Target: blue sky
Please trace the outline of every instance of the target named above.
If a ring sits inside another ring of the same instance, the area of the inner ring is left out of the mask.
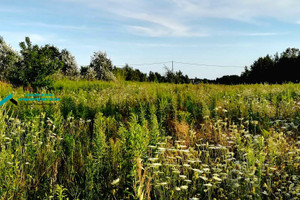
[[[257,57],[284,51],[288,47],[300,48],[300,0],[294,0],[277,1],[271,0],[123,0],[50,0],[46,1],[36,0],[0,0],[0,36],[15,49],[19,50],[19,42],[24,40],[25,36],[29,36],[33,42],[40,45],[53,44],[61,49],[66,48],[76,57],[79,66],[89,64],[91,55],[96,51],[105,51],[115,65],[164,62],[173,60],[178,62],[199,63],[211,65],[234,66],[236,67],[222,67],[191,65],[185,65],[174,62],[174,69],[182,71],[191,77],[208,78],[212,79],[225,75],[240,74],[244,66],[250,66]],[[164,73],[164,64],[155,65],[131,65],[144,72],[155,71]],[[171,63],[165,63],[166,66],[171,67]]]

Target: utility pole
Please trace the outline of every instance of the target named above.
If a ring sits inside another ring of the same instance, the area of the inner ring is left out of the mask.
[[[173,68],[173,59],[172,62],[172,73],[174,73]]]

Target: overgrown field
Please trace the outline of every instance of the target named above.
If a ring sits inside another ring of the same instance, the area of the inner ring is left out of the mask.
[[[211,85],[183,85],[127,82],[119,83],[79,81],[81,82],[63,81],[56,82],[54,91],[39,91],[39,93],[51,93],[62,100],[52,105],[27,105],[21,101],[17,107],[9,101],[0,107],[0,199],[149,199],[230,199],[300,199],[300,84],[270,85],[241,85],[233,86]],[[25,91],[21,88],[14,89],[8,84],[0,83],[0,95],[1,99],[13,92],[14,99],[24,98],[29,91]]]

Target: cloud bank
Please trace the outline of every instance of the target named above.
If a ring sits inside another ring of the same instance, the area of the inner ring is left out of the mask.
[[[281,21],[289,23],[299,23],[300,9],[300,1],[296,0],[275,1],[271,0],[209,0],[154,0],[150,1],[144,0],[108,0],[104,1],[92,0],[62,0],[66,2],[79,4],[106,14],[106,16],[125,21],[124,25],[127,30],[134,34],[152,37],[200,37],[209,36],[212,32],[217,31],[216,28],[204,23],[203,20],[212,19],[226,19],[244,23],[257,24],[261,23],[262,19],[269,19]],[[279,33],[265,34],[267,33],[250,33],[250,35],[255,36],[275,35]]]

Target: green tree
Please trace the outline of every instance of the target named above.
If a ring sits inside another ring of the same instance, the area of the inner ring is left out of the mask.
[[[33,89],[37,89],[39,87],[51,87],[53,81],[50,76],[54,74],[57,71],[63,66],[63,62],[59,58],[59,51],[55,46],[45,45],[44,47],[40,47],[37,45],[32,45],[29,37],[25,37],[25,42],[20,43],[21,52],[22,59],[18,61],[14,67],[9,74],[9,79],[12,84],[16,86],[21,86],[26,87],[31,86]]]
[[[97,51],[99,52],[95,52],[91,59],[90,67],[94,70],[96,74],[96,78],[99,80],[115,80],[115,78],[112,72],[113,67],[112,62],[111,60],[107,58],[107,54],[105,52]]]
[[[154,72],[150,71],[149,73],[148,80],[150,82],[157,82],[157,78]]]
[[[281,56],[276,64],[277,74],[277,78],[279,81],[280,82],[288,82],[290,81],[295,82],[299,82],[300,80],[299,72],[300,66],[300,53],[299,49],[295,48],[289,48],[281,54]]]
[[[165,75],[166,82],[173,83],[175,83],[176,79],[176,76],[172,70],[171,70],[167,67],[165,67],[166,72]]]
[[[68,76],[73,77],[78,75],[78,70],[77,63],[75,58],[68,50],[64,49],[63,49],[60,54],[60,59],[63,63],[63,66],[60,71],[61,71],[64,76]]]
[[[17,61],[20,60],[20,57],[17,52],[13,50],[10,46],[6,44],[2,37],[0,37],[0,80],[7,80],[8,74],[11,69],[12,71],[12,69]]]
[[[120,81],[124,81],[126,80],[126,76],[125,71],[123,68],[119,68],[115,66],[113,68],[113,73],[116,78],[116,80]]]
[[[246,66],[244,73],[243,71],[240,78],[240,83],[262,83],[266,82],[269,83],[273,83],[296,82],[300,82],[300,77],[298,71],[299,71],[300,61],[300,53],[299,49],[295,48],[287,48],[279,57],[277,52],[273,57],[266,55],[268,56],[258,58],[250,67],[249,70]]]
[[[272,70],[274,67],[274,62],[270,56],[268,55],[264,57],[260,57],[257,61],[255,61],[251,67],[251,71],[250,76],[252,82],[253,80],[256,84],[257,83],[269,82],[272,81],[267,79],[272,78],[270,75]]]
[[[96,74],[94,70],[89,66],[81,66],[80,73],[80,77],[83,79],[89,80],[93,80],[96,79]]]

